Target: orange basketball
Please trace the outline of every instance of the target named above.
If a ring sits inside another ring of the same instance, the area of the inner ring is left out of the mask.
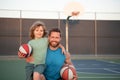
[[[73,65],[65,64],[62,68],[60,72],[60,74],[63,80],[69,80],[73,79],[74,75],[76,75],[76,71]]]
[[[24,55],[25,58],[31,56],[32,51],[32,47],[28,44],[22,44],[19,48],[18,55],[20,57],[19,55]]]

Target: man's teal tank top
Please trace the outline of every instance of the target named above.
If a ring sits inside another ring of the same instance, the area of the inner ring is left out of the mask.
[[[46,63],[46,68],[44,72],[44,74],[47,80],[56,80],[60,78],[60,72],[61,68],[64,64],[65,60],[65,56],[62,52],[61,48],[59,48],[56,50],[52,50],[48,48],[47,50]]]

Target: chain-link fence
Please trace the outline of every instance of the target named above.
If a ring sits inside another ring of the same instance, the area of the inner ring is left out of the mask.
[[[108,12],[85,12],[83,15],[75,17],[71,17],[69,23],[69,50],[71,54],[90,55],[120,55],[120,49],[119,51],[120,45],[120,13]],[[16,55],[19,45],[23,43],[27,43],[27,42],[29,39],[29,28],[32,24],[34,21],[39,20],[44,21],[46,25],[48,30],[54,27],[57,27],[61,29],[62,33],[62,43],[65,47],[66,43],[65,40],[66,38],[65,33],[66,35],[65,26],[67,16],[61,11],[48,11],[22,10],[0,10],[0,52],[1,50],[0,55]]]

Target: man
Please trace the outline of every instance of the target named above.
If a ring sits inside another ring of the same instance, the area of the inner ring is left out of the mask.
[[[61,33],[59,29],[57,28],[52,28],[54,29],[50,30],[48,37],[49,42],[49,46],[47,50],[46,63],[46,68],[44,72],[44,77],[45,75],[46,80],[60,80],[60,71],[62,67],[65,63],[72,64],[70,57],[70,54],[68,53],[64,53],[63,55],[61,48],[60,49],[58,45],[60,44],[61,38]],[[73,80],[77,80],[76,74]]]

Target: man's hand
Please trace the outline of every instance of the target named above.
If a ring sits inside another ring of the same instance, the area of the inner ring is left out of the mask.
[[[78,76],[76,75],[75,74],[72,80],[78,80]]]

